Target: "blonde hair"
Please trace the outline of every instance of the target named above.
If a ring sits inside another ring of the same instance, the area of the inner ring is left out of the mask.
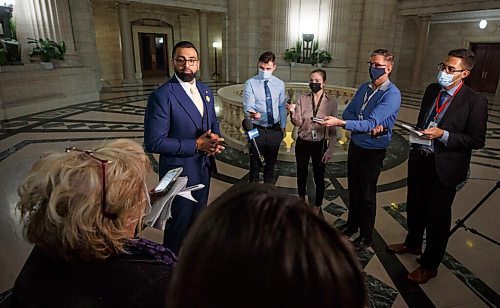
[[[106,165],[105,210],[101,199],[103,175],[100,162],[86,153],[75,151],[48,154],[35,163],[21,184],[18,192],[20,197],[17,207],[21,215],[21,219],[24,224],[24,236],[30,242],[49,249],[66,259],[78,258],[86,260],[105,259],[112,255],[125,252],[125,243],[128,238],[126,220],[132,213],[142,213],[145,205],[146,177],[151,168],[150,162],[141,146],[132,140],[120,139],[104,143],[105,144],[91,153],[98,159],[111,161]],[[103,215],[104,211],[116,215],[117,219],[111,219]]]

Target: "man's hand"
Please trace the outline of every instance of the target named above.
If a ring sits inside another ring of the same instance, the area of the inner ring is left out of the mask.
[[[258,120],[261,118],[261,114],[258,112],[249,111],[250,117],[251,119]]]
[[[375,136],[380,133],[384,130],[384,127],[381,125],[377,125],[371,132],[370,130],[370,134],[373,136]]]
[[[427,139],[434,139],[442,137],[445,131],[437,127],[432,127],[421,131]]]
[[[210,129],[204,133],[196,139],[197,150],[201,152],[203,152],[207,154],[214,154],[218,151],[219,154],[223,147],[218,143],[223,141],[224,139],[219,137],[216,133],[212,134]]]
[[[323,122],[319,122],[320,125],[325,126],[344,126],[346,122],[345,121],[335,117],[331,116],[326,116]]]

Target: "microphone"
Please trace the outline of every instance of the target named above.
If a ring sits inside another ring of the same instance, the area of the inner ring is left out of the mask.
[[[257,144],[255,140],[255,138],[259,136],[259,134],[258,129],[253,127],[253,124],[251,120],[247,118],[244,118],[242,122],[242,127],[246,134],[250,142],[251,141],[252,141],[262,165],[263,167],[265,164],[265,160],[263,156],[261,154]]]

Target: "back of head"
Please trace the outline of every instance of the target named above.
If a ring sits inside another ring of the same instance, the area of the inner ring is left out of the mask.
[[[473,67],[475,63],[475,55],[473,51],[466,49],[457,49],[449,51],[448,56],[456,57],[461,59],[463,69],[472,70]]]
[[[365,288],[361,271],[348,243],[330,226],[307,209],[305,205],[295,197],[279,193],[273,186],[254,184],[231,188],[208,207],[192,228],[184,244],[179,261],[174,271],[174,276],[170,293],[169,306],[174,307],[361,307],[365,304]]]
[[[66,259],[75,258],[89,260],[104,259],[111,255],[125,251],[124,244],[128,238],[125,219],[132,213],[138,213],[145,207],[146,175],[151,169],[149,160],[140,145],[131,140],[121,139],[104,144],[94,151],[85,152],[75,149],[65,152],[52,153],[44,156],[34,164],[19,188],[20,199],[17,206],[24,224],[24,231],[26,239]],[[102,195],[103,189],[105,194],[103,203]]]

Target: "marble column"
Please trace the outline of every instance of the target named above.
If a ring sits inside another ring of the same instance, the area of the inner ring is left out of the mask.
[[[423,64],[424,56],[427,48],[429,31],[430,25],[431,16],[419,16],[419,20],[418,37],[417,45],[415,51],[415,59],[410,87],[412,89],[419,89],[422,76]]]
[[[333,59],[334,59],[332,64],[336,66],[345,66],[347,61],[347,47],[349,31],[349,16],[350,8],[349,6],[350,0],[332,0],[330,11],[330,16],[329,31],[330,33],[328,45],[328,50],[331,54]]]
[[[199,16],[199,28],[200,44],[199,48],[200,56],[200,60],[201,80],[206,81],[210,80],[209,63],[209,48],[210,48],[208,40],[208,13],[200,11]]]
[[[275,54],[278,59],[282,59],[284,51],[288,48],[295,47],[295,41],[291,41],[288,36],[289,28],[289,18],[290,0],[275,0],[273,3],[273,9],[272,20],[273,30],[271,34],[272,36],[272,50]]]
[[[123,84],[137,84],[137,80],[135,78],[135,70],[133,48],[131,29],[128,13],[128,2],[117,2],[119,19],[120,34],[122,54],[123,78]]]

